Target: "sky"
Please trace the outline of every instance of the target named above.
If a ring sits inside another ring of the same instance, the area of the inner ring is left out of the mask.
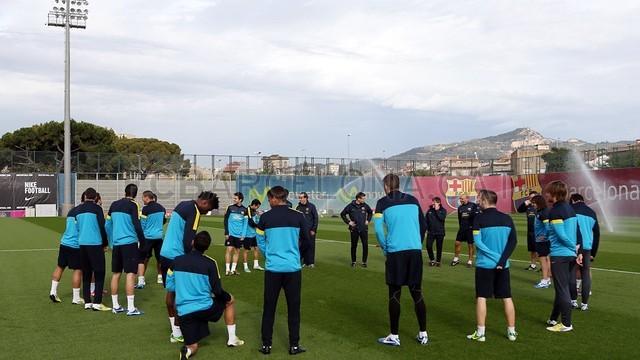
[[[466,140],[500,134],[521,127],[529,127],[552,139],[576,138],[590,142],[640,139],[638,88],[640,82],[640,2],[617,0],[524,0],[442,0],[334,0],[179,0],[90,0],[87,29],[71,29],[71,117],[140,137],[152,137],[178,144],[186,154],[279,154],[290,156],[344,157],[363,158],[395,155],[415,147]],[[0,18],[0,135],[23,127],[64,118],[64,29],[44,25],[55,1],[2,1]]]

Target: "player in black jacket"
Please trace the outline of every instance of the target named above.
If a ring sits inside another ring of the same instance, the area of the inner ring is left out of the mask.
[[[359,238],[362,242],[363,249],[362,262],[362,267],[367,267],[368,249],[368,225],[372,218],[373,214],[372,209],[365,202],[366,195],[362,192],[358,192],[354,200],[344,208],[340,215],[342,219],[349,227],[351,242],[351,266],[353,267],[357,266],[356,259],[356,252]]]
[[[318,213],[314,204],[308,201],[308,196],[306,192],[301,192],[299,195],[299,203],[295,209],[299,211],[303,214],[307,223],[307,227],[310,231],[310,236],[311,242],[307,249],[301,254],[303,262],[303,267],[315,268],[315,240],[318,224]]]
[[[535,233],[534,226],[537,210],[531,202],[531,199],[539,193],[533,190],[529,192],[529,197],[523,203],[518,206],[517,211],[519,213],[526,213],[527,219],[527,248],[530,253],[531,257],[531,264],[523,270],[533,271],[537,270],[536,261],[537,263],[537,254],[535,246]]]
[[[445,209],[441,205],[441,199],[435,196],[432,200],[432,204],[425,215],[427,222],[427,249],[430,260],[430,266],[434,266],[441,267],[441,261],[443,242],[445,234],[445,220],[447,213]],[[434,259],[433,246],[434,241],[436,242],[437,252],[437,257]]]

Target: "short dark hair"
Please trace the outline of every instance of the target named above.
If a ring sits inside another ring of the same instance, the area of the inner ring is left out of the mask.
[[[142,196],[147,197],[151,199],[155,198],[154,197],[154,193],[150,190],[147,190],[142,193]]]
[[[355,197],[357,199],[365,198],[366,196],[367,195],[363,192],[358,192]]]
[[[81,196],[81,202],[84,202],[86,197],[86,191],[82,193]]]
[[[233,195],[238,197],[240,200],[244,200],[244,196],[242,192],[235,192]]]
[[[441,204],[442,202],[440,197],[433,197],[432,200],[433,201],[437,203]]]
[[[198,199],[204,200],[208,201],[211,206],[212,206],[212,209],[218,209],[219,207],[219,199],[216,193],[215,193],[208,191],[203,191],[198,197]]]
[[[308,194],[305,192],[300,192],[299,194],[303,196],[301,197],[308,199]]]
[[[529,195],[537,195],[538,193],[537,191],[533,190],[532,189],[529,193]]]
[[[202,231],[198,233],[197,233],[194,239],[193,246],[194,249],[201,252],[205,252],[209,247],[211,243],[212,240],[210,234],[206,231]]]
[[[584,198],[581,194],[575,193],[570,195],[570,202],[573,203],[580,202],[584,202]]]
[[[256,205],[260,206],[261,204],[261,202],[257,199],[253,199],[250,205]]]
[[[100,193],[96,192],[96,194],[95,201],[97,202],[101,200],[101,196]]]
[[[387,186],[388,186],[389,190],[391,191],[395,190],[399,190],[400,185],[400,181],[398,176],[395,174],[387,174],[383,179],[383,184]]]
[[[565,183],[559,180],[556,180],[549,183],[546,188],[546,192],[547,192],[558,201],[565,201],[567,196],[567,188]]]
[[[498,198],[497,193],[491,190],[484,189],[479,191],[478,196],[486,200],[489,205],[496,205],[497,203]]]
[[[546,201],[542,195],[535,195],[530,201],[538,210],[543,209],[545,209],[547,206]]]
[[[289,193],[287,189],[286,189],[281,186],[278,185],[273,187],[267,192],[267,196],[270,197],[275,198],[282,201],[286,201],[287,197]]]
[[[135,184],[131,183],[125,186],[125,196],[134,198],[137,196],[138,190],[138,186]]]
[[[84,191],[85,199],[86,200],[96,200],[97,192],[94,188],[90,187]]]

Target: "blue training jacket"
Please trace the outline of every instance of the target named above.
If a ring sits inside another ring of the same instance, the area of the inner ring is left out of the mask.
[[[76,219],[77,207],[75,207],[69,211],[67,215],[65,231],[62,236],[61,241],[61,245],[69,247],[79,249],[79,236],[77,223]]]
[[[242,205],[238,206],[234,204],[228,206],[226,211],[224,217],[223,221],[225,229],[225,235],[229,235],[238,238],[243,238],[245,237],[248,224],[248,209]]]
[[[377,238],[380,245],[385,256],[389,253],[397,252],[407,250],[421,250],[424,236],[427,229],[427,222],[417,199],[411,195],[396,190],[390,192],[384,197],[378,200],[375,209],[375,213],[373,217],[374,226]]]
[[[596,212],[583,202],[577,202],[571,205],[575,212],[577,217],[581,236],[582,238],[582,249],[591,251],[591,255],[594,256],[599,244],[600,236],[600,230]]]
[[[76,218],[78,229],[78,241],[80,246],[108,246],[108,241],[106,232],[104,215],[102,207],[97,204],[93,201],[88,200],[76,207]]]
[[[506,269],[510,266],[509,258],[515,249],[517,242],[517,236],[515,227],[512,219],[510,216],[499,211],[495,208],[487,208],[476,215],[473,225],[473,234],[474,240],[477,250],[476,263],[476,267],[486,269],[495,269],[498,265]]]
[[[176,296],[175,301],[179,317],[195,312],[205,310],[211,307],[216,300],[226,304],[231,298],[230,294],[223,290],[216,261],[200,252],[196,250],[193,250],[185,255],[177,256],[167,273],[167,279],[166,290],[174,292]],[[212,299],[211,294],[216,297]]]
[[[143,207],[141,217],[141,223],[145,239],[154,240],[162,239],[164,225],[166,221],[165,214],[166,216],[166,209],[156,201],[152,201]]]
[[[279,205],[266,212],[260,218],[256,230],[257,245],[266,258],[265,267],[267,271],[278,273],[285,273],[301,271],[300,257],[300,253],[306,249],[310,244],[310,231],[303,214],[296,210],[290,208],[285,205]]]
[[[574,210],[566,201],[559,201],[554,203],[549,212],[550,229],[549,234],[550,248],[550,256],[576,257],[576,245],[580,243],[580,238],[578,230],[578,221]]]
[[[549,241],[549,232],[550,228],[549,217],[549,213],[548,209],[544,208],[539,211],[537,211],[534,223],[534,227],[535,239],[536,242],[544,242]]]
[[[194,200],[180,202],[174,210],[171,216],[160,253],[162,257],[172,260],[176,257],[191,252],[191,242],[195,237],[200,218],[200,213]]]
[[[106,230],[112,247],[137,243],[140,239],[144,239],[144,235],[139,216],[139,206],[132,198],[123,198],[112,203],[109,209],[106,221]]]

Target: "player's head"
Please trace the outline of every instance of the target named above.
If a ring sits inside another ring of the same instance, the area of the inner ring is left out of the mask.
[[[464,193],[460,193],[459,197],[459,201],[461,205],[466,205],[468,203],[469,199],[469,198],[466,192],[462,192]]]
[[[581,194],[575,193],[570,195],[570,203],[573,204],[579,202],[584,202],[584,198]]]
[[[356,202],[357,204],[361,204],[365,202],[366,194],[363,192],[358,192],[355,197]]]
[[[478,196],[478,203],[481,209],[486,209],[495,207],[497,203],[498,197],[495,191],[489,190],[484,189],[479,191]]]
[[[135,184],[131,183],[125,186],[125,195],[126,197],[130,197],[134,199],[136,198],[138,191],[138,186]]]
[[[536,209],[537,210],[539,211],[546,208],[547,207],[546,202],[546,201],[543,196],[538,194],[531,198],[531,202]]]
[[[267,196],[269,203],[272,208],[278,205],[282,205],[286,204],[286,200],[289,192],[284,187],[278,185],[273,187],[267,192]]]
[[[86,195],[86,191],[82,193],[81,196],[81,201],[82,203],[85,202]]]
[[[219,205],[219,200],[217,194],[209,191],[204,191],[197,198],[196,202],[198,209],[201,214],[206,214],[214,209],[218,209]]]
[[[385,192],[386,193],[399,190],[400,185],[400,181],[398,176],[395,174],[387,174],[383,179],[383,184]]]
[[[559,180],[556,180],[549,183],[545,189],[545,195],[546,200],[552,203],[563,201],[565,201],[567,196],[567,188],[565,183]]]
[[[305,192],[300,192],[298,196],[298,198],[300,202],[301,203],[299,204],[306,205],[308,201],[308,194]]]
[[[84,191],[84,195],[85,201],[91,201],[95,202],[97,195],[97,191],[93,188],[89,187]]]
[[[261,206],[261,202],[257,199],[253,199],[251,203],[250,202],[250,207],[252,210],[256,210]]]
[[[141,198],[144,204],[145,205],[146,205],[150,202],[155,201],[155,195],[152,191],[148,190],[147,190],[143,192]]]
[[[237,192],[233,194],[233,202],[235,205],[239,205],[243,202],[244,198],[244,195],[241,193],[243,192]]]
[[[432,204],[441,204],[441,198],[439,197],[433,197],[432,200]]]
[[[529,199],[531,199],[535,196],[538,195],[538,192],[534,190],[531,190],[529,193]]]
[[[194,249],[200,252],[204,252],[208,249],[210,245],[212,240],[210,234],[206,231],[202,231],[198,233],[197,233],[193,241],[192,245]]]
[[[96,193],[95,203],[101,206],[102,206],[102,202],[100,193]]]

